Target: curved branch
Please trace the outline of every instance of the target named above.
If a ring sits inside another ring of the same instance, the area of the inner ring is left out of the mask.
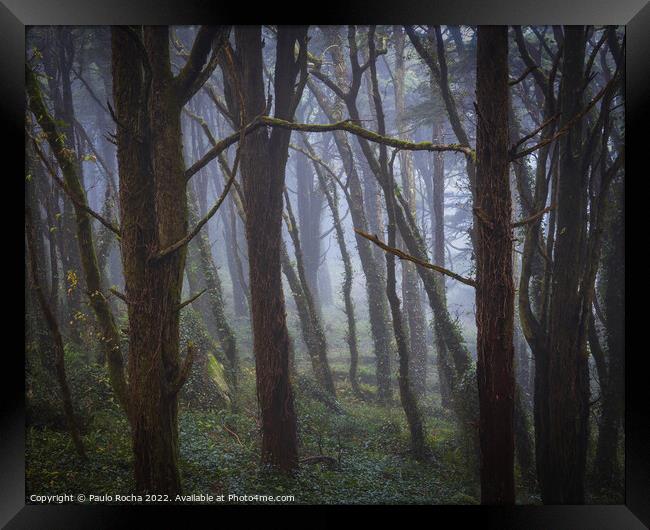
[[[357,125],[352,120],[345,120],[328,124],[304,124],[292,122],[268,116],[262,116],[259,121],[266,126],[277,127],[293,130],[308,132],[328,132],[340,130],[348,132],[373,142],[403,150],[416,151],[429,151],[433,152],[452,151],[462,153],[473,158],[475,157],[475,153],[473,149],[466,145],[456,144],[435,144],[429,141],[417,142],[412,142],[384,136],[372,131],[363,128]]]
[[[185,103],[198,91],[217,65],[216,58],[220,49],[226,43],[230,30],[230,25],[224,25],[220,26],[202,26],[199,30],[185,65],[181,71],[174,80],[177,87],[181,105]],[[212,56],[206,67],[204,67],[211,49],[212,51]]]
[[[220,196],[214,206],[210,210],[196,225],[186,236],[154,255],[152,259],[158,260],[176,251],[187,244],[198,234],[201,229],[215,214],[225,199],[234,181],[236,173],[236,167],[227,182]]]
[[[463,277],[443,267],[423,261],[396,248],[388,246],[384,243],[375,235],[371,235],[355,228],[355,232],[361,236],[371,241],[385,251],[394,255],[403,260],[411,261],[417,265],[430,269],[448,276],[462,283],[476,288],[476,281],[470,278]]]
[[[553,204],[530,216],[518,222],[512,223],[511,227],[519,227],[524,226],[536,220],[552,210],[557,206]]]
[[[78,198],[66,184],[63,179],[58,176],[40,148],[37,141],[33,138],[31,138],[36,152],[48,171],[48,172],[57,184],[68,196],[75,206],[81,209],[96,219],[107,228],[119,237],[122,235],[119,228],[108,220],[92,209],[83,201]]]
[[[190,304],[196,300],[203,294],[207,291],[207,289],[203,289],[198,293],[187,300],[178,305],[178,309],[179,311],[186,306]]]

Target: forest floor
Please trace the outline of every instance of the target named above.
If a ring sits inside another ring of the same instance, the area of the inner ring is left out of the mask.
[[[365,398],[360,399],[354,395],[346,379],[347,361],[342,357],[331,363],[337,387],[337,400],[329,398],[307,377],[300,375],[294,383],[301,458],[322,455],[332,457],[327,463],[303,463],[296,474],[287,478],[259,467],[260,434],[256,409],[253,365],[249,360],[242,363],[237,413],[230,410],[191,410],[181,405],[179,417],[180,443],[180,462],[184,494],[293,495],[295,503],[320,504],[478,504],[476,479],[469,474],[451,420],[435,403],[425,401],[426,435],[429,453],[424,462],[414,460],[409,453],[408,431],[397,393],[389,406],[380,406],[371,399],[374,365],[369,358],[359,368]],[[133,492],[132,459],[127,420],[113,400],[103,370],[97,366],[84,369],[80,359],[72,358],[69,362],[73,391],[76,395],[88,458],[82,462],[75,453],[70,438],[57,414],[38,407],[38,396],[31,396],[32,406],[28,407],[26,495],[63,493],[107,495],[128,494]],[[528,503],[536,501],[520,492],[518,501]],[[299,363],[299,374],[309,369],[308,365]]]

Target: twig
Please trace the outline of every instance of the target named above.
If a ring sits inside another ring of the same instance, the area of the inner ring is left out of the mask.
[[[243,444],[241,440],[238,435],[224,424],[222,426],[226,432],[227,432],[233,436],[236,439],[240,446],[243,446]]]

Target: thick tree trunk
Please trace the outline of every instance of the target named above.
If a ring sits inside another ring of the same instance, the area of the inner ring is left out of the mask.
[[[298,467],[296,419],[289,376],[289,341],[281,276],[281,263],[283,192],[290,131],[275,129],[270,134],[261,127],[246,137],[241,158],[248,248],[253,338],[256,367],[256,382],[262,422],[262,462],[288,472]],[[266,105],[264,89],[261,27],[240,26],[235,29],[235,38],[244,107],[241,111],[244,123],[264,112]],[[301,47],[305,46],[306,28],[278,26],[275,74],[275,117],[292,120],[293,113],[292,103],[297,72],[297,65],[294,59],[294,47],[297,40]]]
[[[558,236],[554,247],[547,342],[548,363],[547,376],[548,393],[540,396],[544,401],[541,427],[542,441],[547,447],[542,463],[541,490],[544,504],[584,504],[584,481],[588,433],[589,378],[585,337],[581,330],[581,295],[577,284],[582,272],[581,250],[585,247],[584,217],[586,209],[586,188],[581,166],[582,127],[579,121],[560,140],[560,167],[557,214]],[[560,97],[562,113],[560,127],[581,110],[586,35],[584,26],[565,26],[562,87]]]
[[[188,372],[193,355],[189,348],[183,370],[179,365],[179,308],[186,254],[186,244],[168,252],[162,252],[187,236],[188,216],[180,116],[182,105],[190,96],[219,29],[201,27],[187,63],[177,78],[172,75],[169,52],[169,29],[165,25],[141,29],[113,27],[112,34],[114,97],[116,113],[119,175],[120,179],[121,243],[129,321],[129,397],[136,486],[136,491],[173,495],[181,492],[177,417],[178,413],[178,393]]]
[[[477,264],[476,309],[478,362],[477,371],[480,411],[479,429],[481,452],[481,504],[514,504],[514,444],[513,417],[515,393],[513,358],[514,287],[512,273],[512,248],[511,201],[508,166],[508,43],[506,26],[479,26],[477,41],[477,164],[475,209],[481,212],[476,229],[477,246],[475,250]]]

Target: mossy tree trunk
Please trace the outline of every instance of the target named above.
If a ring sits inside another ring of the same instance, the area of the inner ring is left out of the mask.
[[[172,76],[169,49],[169,28],[161,26],[138,28],[116,27],[112,29],[113,69],[113,89],[116,110],[121,222],[121,243],[129,321],[129,396],[136,485],[136,491],[173,495],[182,491],[178,462],[178,393],[187,375],[192,356],[188,350],[186,362],[181,369],[179,351],[179,309],[187,245],[166,251],[186,237],[188,226],[185,171],[181,138],[181,108],[201,86],[205,71],[203,67],[211,50],[216,54],[217,40],[224,41],[228,31],[225,27],[201,27],[185,65],[177,76]]]
[[[49,114],[42,98],[38,81],[35,75],[30,69],[26,69],[26,84],[29,107],[43,131],[47,142],[54,155],[63,174],[63,183],[73,200],[75,212],[76,236],[83,274],[90,303],[96,318],[101,336],[101,343],[108,367],[110,380],[117,399],[124,409],[128,411],[128,402],[126,380],[124,375],[123,362],[120,346],[120,336],[108,301],[102,290],[102,281],[94,244],[91,220],[87,204],[86,195],[78,174],[78,165],[74,151],[70,150],[65,142],[65,135],[60,132],[53,117]]]

